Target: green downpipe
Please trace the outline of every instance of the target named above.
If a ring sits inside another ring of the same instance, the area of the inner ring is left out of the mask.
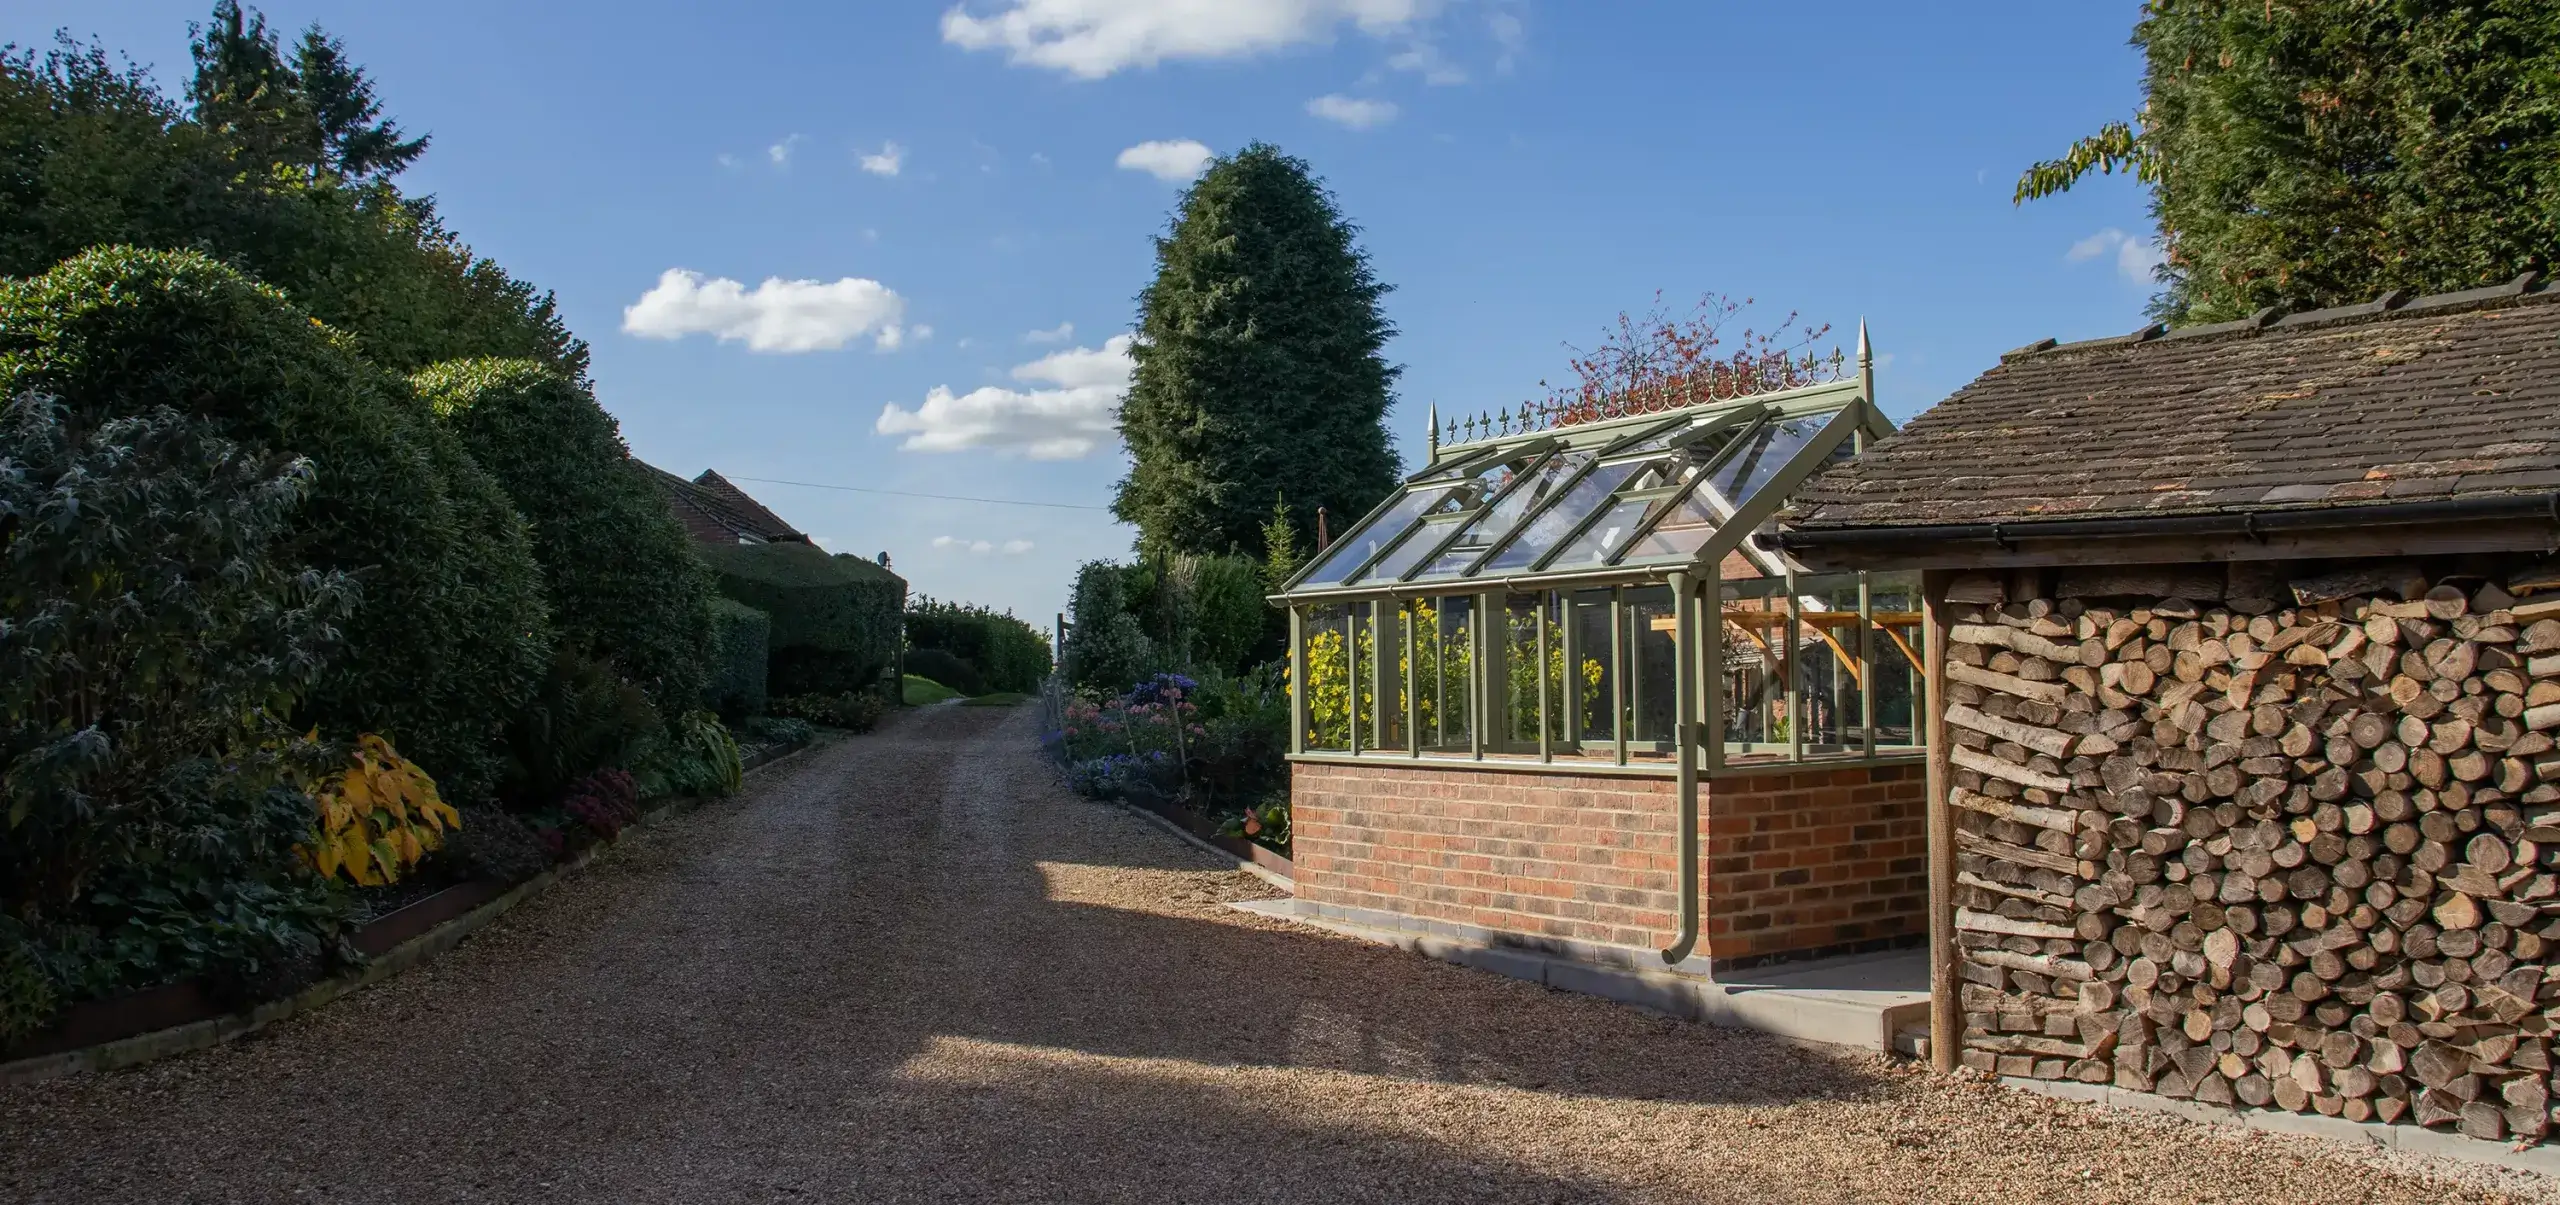
[[[1688,572],[1673,572],[1669,577],[1675,616],[1675,758],[1678,805],[1679,929],[1673,944],[1660,952],[1666,964],[1677,965],[1690,956],[1700,935],[1700,903],[1697,698],[1693,652],[1698,636],[1695,619],[1697,606]]]

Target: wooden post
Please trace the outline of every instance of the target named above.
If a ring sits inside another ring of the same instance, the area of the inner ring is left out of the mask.
[[[1291,720],[1290,753],[1304,754],[1309,719],[1307,659],[1305,649],[1305,616],[1302,608],[1291,606],[1288,612],[1288,627],[1291,687],[1290,696]]]
[[[1611,688],[1612,728],[1615,764],[1623,766],[1629,763],[1627,702],[1626,614],[1624,586],[1611,587],[1610,604],[1611,639],[1609,669]]]
[[[1401,608],[1403,619],[1403,685],[1405,704],[1405,722],[1409,755],[1418,758],[1423,746],[1420,723],[1419,670],[1421,600],[1406,600]]]
[[[1709,778],[1723,768],[1725,738],[1723,689],[1724,685],[1721,564],[1711,563],[1703,567],[1699,599],[1700,619],[1693,628],[1699,647],[1703,767]]]
[[[1362,716],[1358,698],[1360,684],[1360,663],[1357,650],[1357,638],[1360,632],[1360,605],[1357,601],[1344,604],[1344,621],[1346,672],[1346,743],[1349,753],[1356,756],[1363,750],[1360,728]]]
[[[1925,809],[1929,875],[1930,1048],[1932,1065],[1942,1073],[1956,1069],[1963,1029],[1954,908],[1956,865],[1955,824],[1948,798],[1950,782],[1948,742],[1942,704],[1950,617],[1944,596],[1952,573],[1931,569],[1923,578],[1924,642],[1924,697],[1916,703],[1925,709],[1926,778]]]
[[[1537,736],[1539,756],[1542,762],[1552,762],[1553,752],[1550,720],[1551,708],[1549,611],[1555,595],[1555,591],[1541,591],[1538,597],[1536,616],[1536,672],[1538,683]]]
[[[1877,681],[1873,658],[1874,625],[1870,574],[1864,570],[1858,572],[1858,610],[1860,619],[1855,654],[1858,659],[1860,749],[1862,757],[1875,757],[1875,701]]]
[[[1469,634],[1470,662],[1469,671],[1469,732],[1471,756],[1481,761],[1487,748],[1486,718],[1488,710],[1484,705],[1490,692],[1487,670],[1488,602],[1497,596],[1484,593],[1473,595],[1472,613]]]
[[[1562,625],[1561,642],[1564,662],[1566,666],[1563,707],[1563,734],[1566,745],[1576,755],[1580,755],[1583,735],[1582,691],[1579,685],[1582,658],[1577,630],[1578,626],[1573,587],[1559,589],[1559,613]]]
[[[1393,601],[1379,598],[1370,604],[1373,645],[1369,681],[1372,691],[1372,750],[1390,749],[1394,710],[1392,706],[1395,681],[1390,668],[1396,663],[1395,628],[1387,622]]]
[[[1787,631],[1782,645],[1784,654],[1783,667],[1784,676],[1782,697],[1788,726],[1789,761],[1801,763],[1804,759],[1804,724],[1800,649],[1802,645],[1802,606],[1793,571],[1789,570],[1785,578],[1787,594]]]

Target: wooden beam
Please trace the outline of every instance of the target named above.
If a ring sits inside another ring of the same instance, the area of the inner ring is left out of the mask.
[[[1925,718],[1926,772],[1925,812],[1929,873],[1928,937],[1931,994],[1930,1045],[1932,1064],[1941,1074],[1956,1070],[1964,1030],[1954,904],[1957,869],[1954,814],[1948,793],[1952,783],[1943,710],[1946,656],[1951,621],[1944,594],[1951,572],[1931,570],[1923,579],[1924,698],[1916,702]]]

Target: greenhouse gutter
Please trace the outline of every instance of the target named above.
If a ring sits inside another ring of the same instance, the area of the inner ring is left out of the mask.
[[[2099,541],[2188,536],[2234,536],[2262,540],[2275,534],[2488,519],[2547,519],[2560,526],[2560,491],[2343,506],[2319,506],[2079,519],[2037,519],[2021,521],[1783,529],[1775,535],[1755,534],[1752,543],[1764,549],[1794,553],[1871,554],[1884,547],[1912,548],[1985,543],[2004,550],[2021,541],[2065,539]]]

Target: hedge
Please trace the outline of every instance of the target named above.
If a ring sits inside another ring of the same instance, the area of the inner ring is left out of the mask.
[[[830,555],[811,544],[794,541],[752,545],[698,545],[698,550],[714,571],[720,594],[764,612],[770,617],[768,688],[772,694],[836,693],[871,688],[894,658],[900,641],[906,582],[882,566],[851,555]]]
[[[76,425],[167,409],[212,419],[218,434],[252,450],[308,456],[317,474],[311,498],[284,534],[284,556],[320,572],[345,571],[362,593],[335,656],[295,710],[295,723],[340,739],[377,731],[429,771],[457,804],[485,798],[499,770],[502,733],[538,684],[551,658],[552,634],[530,541],[502,492],[397,379],[359,359],[340,335],[294,308],[282,295],[201,254],[103,248],[68,259],[40,277],[0,281],[0,397],[40,391],[61,399]]]
[[[987,684],[976,668],[956,655],[941,649],[922,648],[909,650],[906,656],[904,671],[908,676],[927,679],[966,696],[976,696],[989,693]]]
[[[500,484],[529,523],[561,642],[572,650],[606,663],[643,688],[664,716],[674,717],[693,707],[703,690],[712,657],[711,581],[662,495],[632,461],[614,420],[581,384],[530,360],[474,359],[437,365],[411,379],[441,421]]]
[[[958,688],[960,684],[916,668],[915,658],[923,651],[941,651],[965,663],[986,690],[1035,692],[1051,670],[1051,649],[1045,634],[1013,616],[978,606],[919,598],[905,616],[905,633],[910,650],[908,670]],[[967,690],[974,695],[985,690]]]
[[[771,620],[764,612],[727,598],[714,598],[710,605],[713,632],[714,660],[703,695],[703,703],[724,716],[734,718],[762,714],[767,701],[768,664]]]

